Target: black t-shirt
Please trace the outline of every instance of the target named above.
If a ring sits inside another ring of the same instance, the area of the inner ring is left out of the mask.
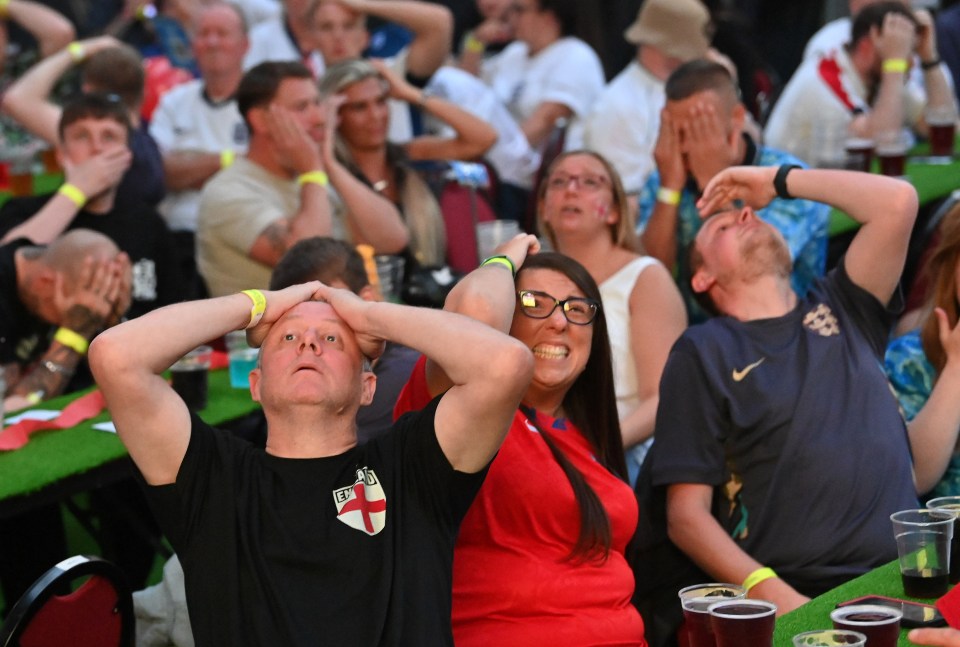
[[[450,625],[453,549],[460,522],[482,483],[485,472],[470,475],[454,471],[442,452],[433,428],[437,399],[428,408],[401,418],[390,433],[337,456],[313,459],[285,459],[272,456],[227,433],[210,428],[194,415],[190,442],[175,484],[146,488],[154,510],[183,565],[188,605],[196,646],[331,645],[453,645]]]
[[[142,125],[131,132],[129,146],[132,154],[131,165],[125,173],[117,189],[116,204],[123,208],[129,207],[135,208],[142,203],[155,207],[161,202],[166,193],[165,178],[161,153],[154,139],[149,135],[146,124]]]
[[[722,316],[687,330],[673,348],[663,374],[651,461],[654,485],[697,483],[715,486],[714,514],[746,553],[775,570],[796,588],[811,591],[855,576],[897,556],[889,514],[917,505],[906,426],[880,366],[891,316],[874,297],[851,282],[842,266],[816,282],[807,297],[784,317],[743,322]]]
[[[32,245],[28,239],[17,239],[0,247],[0,365],[15,364],[22,366],[29,364],[46,350],[51,329],[51,325],[29,312],[20,299],[17,286],[17,277],[14,256],[18,249]]]
[[[175,242],[166,224],[153,207],[142,204],[125,206],[116,203],[110,213],[94,214],[81,209],[69,224],[67,230],[82,228],[97,231],[109,237],[120,249],[128,254],[133,267],[132,304],[127,316],[132,318],[159,307],[180,301],[185,289],[184,279],[175,253]],[[0,237],[37,213],[54,194],[40,196],[11,198],[0,209]]]

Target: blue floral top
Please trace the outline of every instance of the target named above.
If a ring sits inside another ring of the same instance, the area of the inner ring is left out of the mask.
[[[791,279],[794,290],[801,296],[805,295],[814,279],[823,276],[826,264],[828,224],[830,209],[826,204],[802,199],[786,200],[776,198],[765,208],[757,211],[758,216],[778,229],[787,242],[794,265]],[[687,249],[703,222],[695,203],[698,197],[695,184],[691,183],[682,192],[678,212],[678,229],[677,234],[678,260],[675,277],[686,304],[691,324],[704,321],[708,316],[693,298],[687,261]],[[802,161],[786,153],[762,146],[756,146],[748,139],[748,151],[744,164],[759,166],[779,166],[783,164],[794,164],[803,168],[808,168]],[[652,213],[661,179],[655,169],[639,194],[638,232],[642,232]]]
[[[935,370],[928,360],[922,347],[919,328],[892,340],[888,345],[885,356],[885,370],[907,420],[912,420],[920,411],[930,396],[936,377]],[[960,454],[954,453],[943,477],[926,498],[960,495]]]

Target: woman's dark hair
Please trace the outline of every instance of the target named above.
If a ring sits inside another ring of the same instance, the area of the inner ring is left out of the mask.
[[[584,370],[571,386],[563,400],[563,408],[567,417],[583,434],[590,444],[599,463],[622,480],[627,481],[627,472],[617,411],[609,337],[603,310],[601,306],[592,324],[592,342],[591,351]],[[580,533],[569,557],[573,561],[603,561],[607,557],[612,539],[610,523],[602,503],[582,474],[557,447],[546,430],[540,429],[541,434],[555,459],[569,480],[580,510]],[[544,252],[527,257],[518,274],[531,269],[544,269],[559,272],[571,280],[586,296],[600,303],[601,299],[599,288],[586,269],[575,260],[556,252]]]

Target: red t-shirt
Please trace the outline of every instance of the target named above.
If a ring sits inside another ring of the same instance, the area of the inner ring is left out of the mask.
[[[462,523],[454,554],[453,603],[453,631],[457,647],[497,645],[503,647],[539,644],[555,647],[581,647],[585,645],[645,645],[642,619],[630,602],[634,587],[633,575],[623,553],[636,527],[638,515],[637,501],[630,487],[597,462],[585,437],[567,421],[537,414],[537,422],[584,477],[603,503],[612,526],[612,546],[605,562],[572,563],[567,558],[579,532],[579,511],[571,486],[541,436],[522,411],[518,410],[505,440],[478,495]],[[394,409],[397,415],[426,405],[430,399],[425,377],[425,360],[420,358]]]

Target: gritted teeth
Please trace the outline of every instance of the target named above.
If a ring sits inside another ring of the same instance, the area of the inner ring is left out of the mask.
[[[562,346],[558,346],[545,344],[541,344],[532,349],[535,356],[551,359],[561,359],[567,357],[569,354],[569,348]]]

